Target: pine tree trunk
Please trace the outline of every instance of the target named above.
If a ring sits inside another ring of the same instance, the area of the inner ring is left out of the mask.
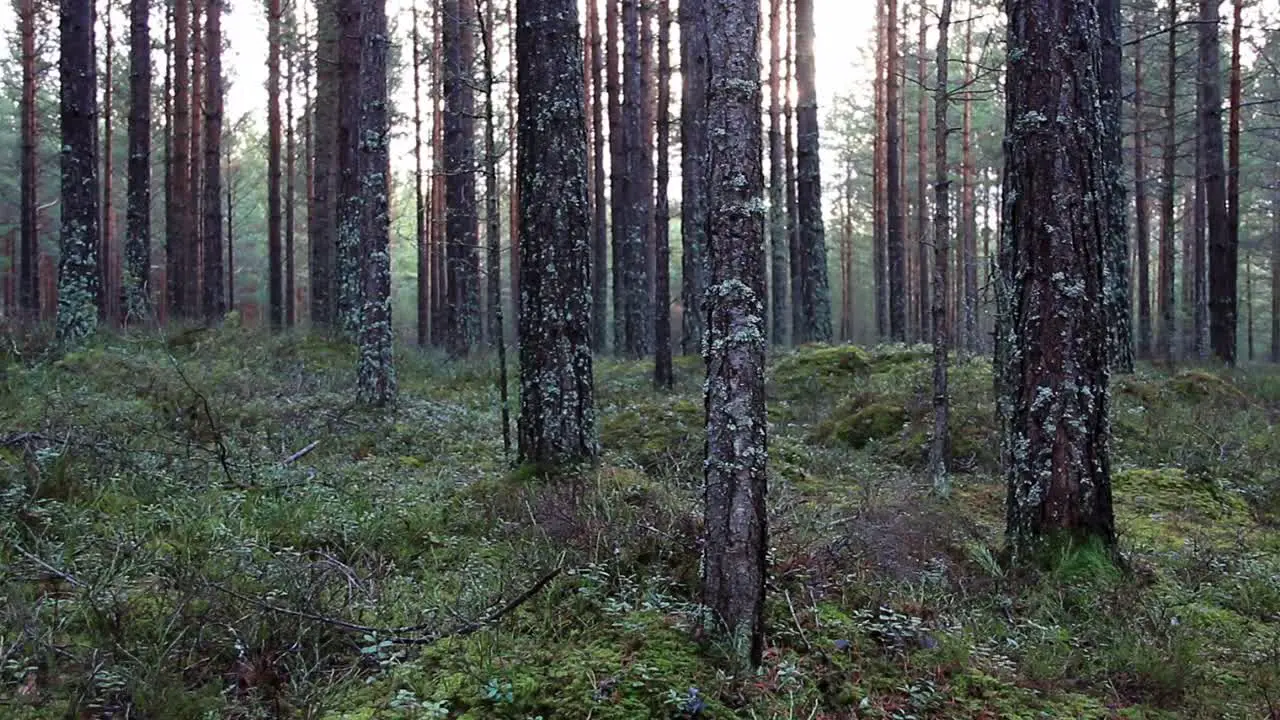
[[[173,15],[173,81],[172,86],[173,108],[173,131],[171,139],[171,158],[167,164],[169,175],[166,196],[166,274],[168,308],[173,318],[185,318],[192,309],[186,305],[186,265],[192,261],[188,254],[188,237],[191,231],[187,221],[190,201],[191,87],[189,43],[190,39],[190,0],[174,0]]]
[[[1126,190],[1123,169],[1121,111],[1122,103],[1121,72],[1122,64],[1120,0],[1098,0],[1099,29],[1102,36],[1101,97],[1104,127],[1104,170],[1106,177],[1105,211],[1107,220],[1107,241],[1104,258],[1104,268],[1107,274],[1104,299],[1107,305],[1110,334],[1111,367],[1115,372],[1132,373],[1134,365]]]
[[[1159,282],[1158,299],[1161,314],[1160,351],[1163,361],[1171,366],[1175,360],[1177,335],[1177,303],[1175,293],[1175,179],[1177,153],[1176,130],[1177,66],[1177,0],[1168,0],[1168,54],[1166,58],[1167,71],[1164,112],[1164,135],[1162,143],[1161,215],[1161,232],[1159,256]]]
[[[876,73],[874,98],[875,110],[875,136],[873,180],[874,216],[872,259],[874,267],[872,275],[875,309],[876,341],[883,341],[888,335],[887,224],[887,204],[885,175],[886,169],[886,121],[885,100],[887,76],[886,68],[887,58],[886,12],[884,3],[876,3],[877,12]]]
[[[129,156],[127,169],[126,252],[125,296],[123,309],[125,322],[143,322],[150,315],[150,255],[151,193],[150,184],[151,162],[151,93],[152,71],[149,23],[151,6],[148,0],[130,0],[130,105],[128,121],[128,140]]]
[[[303,115],[301,119],[301,128],[303,139],[302,157],[304,180],[304,202],[306,210],[307,237],[310,238],[311,224],[314,220],[314,162],[313,147],[314,125],[314,107],[312,103],[311,84],[313,77],[313,61],[312,39],[315,35],[311,25],[308,8],[312,5],[304,3],[302,7],[302,30],[300,58],[301,66],[300,72],[303,97]],[[302,304],[297,312],[299,323],[305,317],[309,317],[308,308],[309,279],[304,284],[305,290],[296,301]],[[234,301],[229,297],[229,307],[234,308]]]
[[[429,239],[431,274],[431,333],[433,345],[446,346],[449,319],[446,304],[448,297],[446,260],[444,146],[444,36],[443,0],[434,0],[433,25],[432,95],[433,99],[432,118],[432,165]]]
[[[707,233],[708,191],[705,180],[707,169],[707,137],[706,90],[708,82],[708,62],[706,0],[679,0],[682,90],[680,127],[681,139],[681,163],[682,329],[681,352],[686,355],[701,354],[706,326],[704,300],[709,281],[709,265],[707,257]],[[617,256],[615,247],[615,270],[617,266]]]
[[[969,19],[966,23],[964,59],[964,80],[965,90],[963,99],[962,178],[961,209],[963,269],[964,337],[963,348],[971,353],[981,352],[985,344],[981,341],[978,308],[979,298],[977,248],[977,230],[973,148],[973,111],[974,79],[972,49],[973,20]]]
[[[948,154],[948,110],[949,94],[948,75],[949,55],[948,36],[953,0],[942,0],[938,28],[936,83],[934,92],[935,114],[935,143],[934,258],[932,292],[933,392],[934,427],[930,450],[930,462],[934,493],[943,496],[949,495],[950,435],[949,431],[948,354],[950,347],[950,330],[947,319],[948,297],[951,287],[949,276],[949,257],[951,238],[949,159]]]
[[[927,179],[928,173],[927,150],[928,144],[927,89],[927,23],[928,9],[925,0],[920,0],[919,9],[917,48],[917,140],[916,151],[917,167],[915,201],[916,283],[914,297],[917,305],[918,339],[924,342],[931,342],[929,252]]]
[[[422,122],[421,65],[423,61],[418,8],[416,0],[411,5],[411,32],[414,144],[414,196],[416,268],[416,342],[421,347],[425,347],[429,341],[430,316],[429,312],[430,304],[429,259],[427,241],[426,201],[424,195],[422,163]]]
[[[38,180],[37,159],[37,145],[36,80],[37,58],[35,42],[37,13],[35,0],[22,0],[19,10],[20,38],[22,61],[21,137],[22,149],[20,180],[20,228],[18,285],[19,307],[25,320],[37,320],[40,314],[39,249],[37,203]]]
[[[1271,231],[1271,330],[1270,359],[1272,363],[1280,363],[1280,213],[1273,213],[1273,221]],[[1272,206],[1280,208],[1280,170],[1272,176],[1273,189]]]
[[[102,16],[104,36],[104,73],[101,79],[103,94],[102,112],[103,124],[103,140],[101,149],[102,165],[101,243],[98,255],[99,275],[99,321],[107,323],[116,321],[119,316],[113,312],[116,302],[112,278],[114,266],[113,259],[115,252],[113,225],[114,208],[112,195],[114,123],[114,87],[113,78],[114,58],[113,15],[111,3],[105,1]]]
[[[646,173],[644,115],[644,85],[642,77],[641,16],[638,0],[622,0],[621,22],[623,41],[621,128],[623,147],[621,178],[615,173],[615,192],[619,193],[621,205],[619,214],[621,234],[614,263],[619,266],[622,301],[622,340],[620,350],[625,356],[635,359],[645,357],[650,351],[648,340],[651,328],[648,262],[646,248],[646,232],[649,185],[644,181],[651,176]]]
[[[194,319],[202,317],[202,295],[201,290],[203,237],[201,229],[203,218],[202,212],[203,198],[203,168],[202,144],[205,91],[204,85],[205,71],[204,33],[202,23],[204,4],[201,0],[192,0],[191,7],[192,20],[191,25],[191,107],[190,160],[188,189],[186,252],[187,262],[184,266],[184,305],[188,308],[189,316]]]
[[[163,97],[164,129],[163,134],[164,153],[163,160],[163,183],[165,202],[164,227],[166,239],[165,263],[158,279],[153,301],[158,323],[164,326],[168,321],[169,308],[170,266],[168,237],[173,216],[171,212],[171,192],[173,188],[174,142],[175,111],[173,99],[175,94],[172,90],[174,83],[174,18],[173,5],[166,8],[164,33],[165,71]]]
[[[203,250],[203,314],[208,323],[219,322],[227,310],[223,281],[221,186],[221,147],[223,123],[223,98],[221,52],[221,0],[208,0],[206,11],[205,45],[206,49],[205,71],[207,76],[205,84],[203,190],[204,195]]]
[[[470,353],[480,340],[479,273],[478,232],[476,204],[473,66],[475,9],[473,0],[445,0],[443,7],[444,87],[444,133],[445,213],[448,332],[447,345],[454,356],[464,356]]]
[[[795,343],[830,342],[832,338],[831,304],[821,195],[822,181],[819,158],[819,125],[815,76],[813,0],[795,0],[795,11],[797,102],[796,117],[797,139],[797,191],[801,269],[801,306],[795,316],[798,322],[793,332]]]
[[[1237,272],[1240,220],[1240,185],[1239,180],[1241,120],[1241,43],[1243,0],[1233,0],[1232,54],[1229,93],[1230,112],[1229,117],[1228,165],[1225,169],[1226,179],[1225,217],[1222,221],[1225,225],[1225,235],[1219,243],[1214,244],[1210,260],[1211,328],[1215,356],[1229,365],[1234,365],[1236,357],[1237,301]]]
[[[887,0],[887,14],[886,29],[888,50],[886,67],[885,114],[886,135],[885,166],[887,228],[886,233],[889,322],[889,339],[895,342],[906,342],[906,289],[905,246],[903,234],[903,221],[899,105],[899,74],[902,64],[898,48],[898,0]]]
[[[502,289],[500,216],[497,165],[498,161],[497,152],[493,86],[496,82],[493,52],[495,29],[494,0],[484,0],[485,16],[481,30],[484,103],[485,231],[486,257],[486,319],[484,333],[486,343],[496,349],[502,340],[501,315]]]
[[[645,286],[646,296],[641,306],[644,311],[642,328],[645,336],[644,345],[650,351],[654,345],[652,312],[656,293],[656,261],[654,199],[653,192],[655,176],[655,125],[656,89],[654,64],[653,5],[657,0],[637,0],[638,8],[640,63],[640,132],[638,146],[639,182],[634,188],[636,192],[635,204],[639,213],[646,282]]]
[[[802,322],[796,318],[803,306],[802,294],[804,285],[802,277],[804,259],[801,252],[796,154],[796,124],[795,109],[792,99],[795,88],[795,64],[794,41],[795,19],[794,10],[795,0],[785,0],[783,30],[784,35],[783,108],[783,164],[787,220],[786,224],[788,255],[791,342],[797,343],[796,329]]]
[[[100,277],[97,259],[99,243],[99,187],[95,137],[97,104],[96,100],[97,78],[94,44],[94,0],[60,0],[60,55],[59,59],[61,139],[61,196],[60,255],[57,280],[57,335],[60,340],[74,342],[94,333],[99,316]]]
[[[608,345],[609,284],[609,236],[605,162],[605,116],[604,107],[607,101],[604,80],[605,57],[600,28],[599,0],[588,0],[586,10],[586,40],[591,61],[587,68],[590,72],[586,100],[590,107],[589,118],[593,132],[591,136],[592,182],[593,195],[592,215],[592,349],[598,353],[606,352]]]
[[[280,64],[281,42],[281,0],[268,0],[268,91],[267,104],[268,128],[268,236],[267,240],[268,254],[268,299],[270,328],[279,330],[284,324],[284,313],[282,253],[281,162]],[[349,25],[343,24],[343,34],[353,32]],[[342,221],[345,226],[348,221],[345,217]]]
[[[709,78],[717,79],[706,87],[708,126],[709,255],[711,270],[708,304],[706,403],[705,524],[702,601],[723,627],[730,650],[746,667],[758,666],[762,656],[767,539],[766,494],[766,423],[764,388],[766,338],[764,297],[766,292],[763,261],[764,224],[762,214],[741,212],[742,207],[757,204],[763,194],[761,106],[758,53],[759,0],[719,0],[705,20]]]
[[[591,237],[587,195],[587,161],[582,53],[577,0],[516,0],[516,81],[519,96],[518,159],[521,205],[521,307],[519,460],[536,465],[556,465],[594,458],[598,452],[595,423],[590,332]]]
[[[1007,117],[1000,277],[997,283],[998,319],[996,364],[999,412],[1003,428],[1002,456],[1008,491],[1007,541],[1015,563],[1041,560],[1056,544],[1098,541],[1110,549],[1116,543],[1110,484],[1107,308],[1103,299],[1107,277],[1099,259],[1107,249],[1108,219],[1093,209],[1096,198],[1107,197],[1105,121],[1098,75],[1104,49],[1096,15],[1097,0],[1009,0],[1009,51],[1019,59],[1008,66]]]
[[[387,61],[390,38],[388,30],[385,0],[361,0],[359,74],[358,170],[360,199],[358,267],[360,284],[357,340],[358,344],[357,398],[368,405],[382,406],[395,401],[396,379],[393,361],[393,335],[390,288],[389,201],[390,189],[389,166],[390,114],[387,84]]]
[[[230,142],[225,153],[225,170],[224,174],[225,198],[226,237],[226,251],[227,257],[226,280],[227,286],[226,302],[228,309],[233,310],[237,309],[236,300],[236,286],[235,282],[236,272],[234,244],[234,227],[233,181]]]
[[[1137,257],[1138,327],[1137,358],[1146,360],[1151,358],[1153,341],[1149,259],[1150,251],[1150,220],[1148,206],[1146,164],[1146,143],[1144,123],[1145,102],[1143,88],[1143,49],[1140,36],[1134,44],[1134,142],[1133,146],[1136,248]],[[1139,33],[1145,32],[1145,26],[1139,26]]]
[[[668,198],[669,170],[670,82],[671,77],[669,0],[657,0],[658,44],[656,134],[657,157],[654,199],[655,214],[655,297],[654,306],[655,328],[655,363],[654,382],[660,388],[670,388],[675,384],[672,364],[669,235],[670,216]]]
[[[336,330],[336,230],[338,223],[337,204],[338,65],[338,36],[337,0],[318,0],[316,4],[315,105],[311,111],[314,152],[312,159],[312,211],[308,222],[310,317],[312,327],[323,330]]]
[[[285,186],[283,196],[283,293],[285,326],[291,328],[296,325],[295,268],[295,250],[294,246],[296,174],[295,159],[296,155],[293,104],[295,40],[290,39],[284,50],[285,73],[284,126],[285,137],[284,146],[284,178]]]
[[[770,94],[768,139],[769,147],[769,231],[771,254],[771,340],[774,345],[781,346],[787,344],[789,320],[788,313],[789,275],[783,159],[781,127],[782,85],[781,29],[784,0],[770,0],[769,40],[770,44],[769,79]]]

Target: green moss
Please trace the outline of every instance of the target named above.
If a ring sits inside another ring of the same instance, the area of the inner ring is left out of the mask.
[[[854,448],[862,448],[872,441],[890,437],[901,432],[909,417],[904,408],[863,396],[857,396],[844,402],[834,410],[828,418],[815,429],[815,437],[828,442],[835,441]]]

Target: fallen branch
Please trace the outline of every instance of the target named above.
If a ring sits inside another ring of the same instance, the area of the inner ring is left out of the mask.
[[[296,452],[281,461],[282,466],[288,466],[305,456],[315,449],[320,444],[320,440],[315,440]]]
[[[75,587],[84,588],[89,586],[86,583],[67,572],[60,570],[42,559],[26,550],[19,545],[15,543],[12,546],[14,550],[28,560],[37,565],[54,576]]]

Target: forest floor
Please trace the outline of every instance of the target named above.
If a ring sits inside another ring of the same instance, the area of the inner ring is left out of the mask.
[[[1280,371],[1142,370],[1113,381],[1115,506],[1126,571],[1089,548],[1065,554],[1040,573],[1010,573],[999,562],[1003,513],[989,361],[963,361],[952,370],[955,494],[947,501],[929,499],[923,466],[930,421],[929,362],[924,348],[811,347],[775,356],[770,369],[770,579],[765,662],[758,672],[736,672],[725,649],[697,631],[702,437],[701,362],[680,358],[675,392],[654,391],[648,363],[598,362],[596,387],[604,457],[599,466],[551,479],[512,467],[503,450],[494,367],[405,350],[398,357],[402,402],[392,411],[372,412],[353,405],[353,351],[303,334],[272,337],[231,328],[154,337],[105,336],[86,349],[54,357],[13,337],[0,361],[0,711],[4,718],[610,718],[1280,718]]]

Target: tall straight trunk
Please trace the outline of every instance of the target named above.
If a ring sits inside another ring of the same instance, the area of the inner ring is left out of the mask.
[[[205,95],[205,53],[202,23],[204,4],[203,0],[192,0],[191,5],[192,20],[191,25],[191,96],[192,130],[190,135],[189,200],[187,207],[187,222],[186,252],[188,261],[184,267],[184,303],[193,319],[202,316],[201,270],[203,237],[201,229],[203,218],[201,210],[203,203],[203,165],[202,144]]]
[[[474,31],[475,9],[473,0],[445,0],[443,5],[444,87],[444,143],[446,264],[448,295],[448,347],[455,356],[468,355],[477,344],[480,332],[478,227],[476,205],[475,150],[474,123],[475,109],[472,70],[474,59]]]
[[[641,16],[638,0],[622,0],[623,65],[622,70],[622,138],[624,147],[621,184],[615,173],[615,190],[621,197],[621,237],[615,263],[620,266],[621,292],[623,299],[623,317],[621,350],[624,355],[637,359],[648,355],[650,327],[649,277],[645,238],[648,185],[644,182],[649,176],[645,170],[644,85],[642,78]]]
[[[885,92],[887,77],[886,16],[885,3],[877,3],[876,77],[874,91],[875,121],[875,137],[873,179],[874,215],[872,259],[874,267],[872,275],[875,308],[876,340],[883,340],[888,334],[887,235],[887,207],[885,174],[886,148],[886,131]]]
[[[681,350],[684,355],[701,354],[706,321],[703,301],[709,280],[709,267],[707,257],[707,234],[708,190],[706,186],[707,158],[707,121],[706,92],[709,81],[706,18],[706,0],[679,0],[682,90],[680,128],[681,138],[681,163],[682,329]]]
[[[842,183],[844,211],[842,217],[840,238],[841,288],[841,328],[839,340],[843,342],[854,342],[854,299],[853,212],[855,202],[853,158],[846,156],[844,166],[844,178]]]
[[[1227,211],[1223,149],[1219,49],[1219,20],[1218,3],[1214,0],[1201,0],[1199,62],[1199,76],[1204,159],[1204,179],[1208,241],[1208,285],[1206,298],[1209,309],[1210,348],[1216,359],[1229,365],[1235,363],[1237,247],[1231,243]]]
[[[651,349],[654,342],[652,312],[656,290],[656,262],[654,200],[653,191],[655,176],[655,126],[656,89],[654,59],[654,3],[658,0],[638,0],[640,39],[640,105],[639,182],[635,187],[637,211],[642,219],[640,224],[645,263],[647,301],[643,305],[646,322],[643,326],[646,347]]]
[[[671,343],[669,229],[670,218],[668,196],[669,171],[670,79],[671,74],[670,51],[670,0],[657,0],[658,48],[656,137],[657,156],[656,165],[656,187],[654,192],[655,290],[654,312],[655,320],[655,385],[661,388],[671,388],[674,384]]]
[[[1101,62],[1101,103],[1104,127],[1104,170],[1106,177],[1104,213],[1107,219],[1106,244],[1104,258],[1106,281],[1104,300],[1107,306],[1112,370],[1130,374],[1134,366],[1131,295],[1129,269],[1129,246],[1126,197],[1127,187],[1124,179],[1122,141],[1122,61],[1120,0],[1097,0],[1102,49]]]
[[[310,296],[310,320],[314,328],[328,330],[336,328],[336,229],[338,223],[336,185],[337,176],[338,84],[338,53],[339,33],[336,0],[316,0],[315,105],[311,112],[313,137],[311,214],[308,221],[308,265]]]
[[[99,275],[99,321],[112,322],[119,318],[112,311],[116,304],[113,281],[115,246],[113,228],[113,194],[112,179],[113,175],[114,107],[114,36],[112,23],[113,13],[111,3],[105,2],[102,15],[104,40],[104,74],[102,78],[103,102],[102,106],[103,138],[101,150],[102,162],[102,189],[101,242],[98,255]]]
[[[1151,358],[1153,341],[1149,259],[1150,251],[1150,237],[1148,199],[1146,189],[1146,144],[1144,120],[1143,63],[1143,52],[1140,36],[1134,44],[1134,143],[1133,147],[1134,169],[1135,224],[1137,265],[1138,321],[1137,358],[1146,360]],[[1144,28],[1138,27],[1139,34],[1145,32]]]
[[[396,376],[393,362],[389,227],[390,223],[389,202],[390,189],[389,167],[390,115],[387,82],[387,58],[390,45],[385,0],[361,0],[361,43],[359,59],[359,152],[358,156],[360,225],[358,259],[360,285],[357,342],[359,351],[357,369],[357,398],[365,403],[379,407],[393,402],[396,394]]]
[[[194,310],[186,305],[186,266],[193,261],[188,252],[188,237],[192,231],[188,222],[190,198],[191,88],[189,41],[190,37],[190,0],[174,0],[173,15],[173,82],[172,86],[173,106],[173,131],[171,139],[171,158],[167,164],[169,175],[166,196],[166,267],[167,303],[171,315],[178,318],[185,317]]]
[[[928,8],[925,0],[920,0],[918,26],[917,57],[917,80],[918,84],[916,157],[917,161],[915,222],[916,226],[916,297],[918,315],[919,339],[926,342],[931,340],[930,311],[930,288],[929,259],[927,179],[928,173],[927,149],[928,145],[927,88],[927,68],[926,53]]]
[[[60,155],[62,216],[57,284],[57,335],[60,340],[75,342],[95,331],[99,315],[100,281],[97,258],[99,243],[99,189],[96,144],[97,79],[94,44],[94,0],[61,0],[59,58],[61,151]]]
[[[18,283],[19,307],[26,319],[38,319],[40,313],[39,250],[37,205],[38,175],[36,161],[37,142],[36,81],[37,58],[35,42],[37,14],[35,0],[22,0],[19,9],[22,79],[21,121],[20,220],[19,262]]]
[[[1271,326],[1270,359],[1272,363],[1280,363],[1280,170],[1272,176],[1273,189],[1272,205],[1271,254],[1270,262],[1271,276]]]
[[[498,185],[496,132],[493,87],[496,81],[493,52],[495,27],[494,0],[484,0],[485,13],[480,35],[482,54],[484,101],[485,228],[487,301],[486,306],[485,341],[496,349],[502,340],[501,315],[502,290],[500,215]]]
[[[948,359],[950,332],[947,319],[948,297],[951,287],[949,277],[949,258],[951,234],[949,161],[948,156],[948,109],[949,95],[948,76],[949,54],[948,36],[953,0],[942,0],[938,29],[936,84],[934,92],[935,114],[935,143],[934,258],[932,292],[933,390],[934,429],[930,452],[930,462],[934,492],[940,495],[949,495],[950,435],[949,430]]]
[[[512,305],[512,318],[518,317],[520,296],[520,242],[519,221],[520,205],[519,180],[517,176],[518,154],[515,150],[518,139],[518,124],[517,94],[513,83],[509,82],[506,95],[507,111],[508,154],[508,195],[510,278],[510,293]],[[508,22],[508,48],[515,48],[516,30],[514,0],[507,0],[506,6]],[[512,50],[508,54],[507,77],[513,79],[516,75],[516,54]],[[513,326],[515,338],[519,342],[519,325],[517,321]]]
[[[414,146],[414,192],[416,271],[416,339],[419,347],[425,347],[429,341],[429,287],[429,259],[428,255],[426,205],[424,196],[422,162],[422,126],[421,71],[422,58],[418,8],[416,0],[411,5],[411,28]]]
[[[1161,233],[1159,255],[1159,279],[1158,299],[1161,315],[1160,352],[1164,363],[1171,365],[1175,360],[1177,331],[1177,306],[1175,292],[1175,180],[1177,147],[1176,128],[1177,66],[1177,0],[1168,0],[1168,54],[1166,60],[1167,70],[1164,111],[1164,134],[1162,143],[1161,216]]]
[[[1116,539],[1110,487],[1108,310],[1104,300],[1106,269],[1097,260],[1106,251],[1108,218],[1097,210],[1097,198],[1107,197],[1105,123],[1100,73],[1104,48],[1098,25],[1099,0],[1011,0],[1007,3],[1009,47],[1019,55],[1008,67],[1003,207],[996,364],[999,413],[1003,429],[1002,461],[1008,491],[1006,538],[1015,563],[1037,562],[1068,544],[1096,542],[1113,549]]]
[[[313,35],[309,15],[309,4],[302,3],[302,31],[300,41],[300,69],[303,98],[303,116],[301,120],[302,142],[302,157],[304,181],[304,202],[306,210],[307,236],[310,237],[310,225],[314,220],[314,172],[313,151],[314,117],[311,92],[313,61],[311,41]],[[307,313],[308,304],[304,298],[298,298],[303,306],[297,312],[299,322]],[[229,299],[230,306],[234,308],[234,303]]]
[[[772,322],[771,339],[774,345],[781,346],[787,343],[789,322],[788,311],[788,257],[782,140],[781,129],[782,87],[781,29],[784,0],[770,0],[769,40],[770,46],[769,83],[770,92],[768,141],[769,145],[769,232],[771,255],[770,317]]]
[[[1253,298],[1253,277],[1252,252],[1246,250],[1244,264],[1245,279],[1246,337],[1247,359],[1251,364],[1255,359],[1255,332]]]
[[[899,72],[902,65],[898,47],[898,0],[887,0],[886,34],[888,46],[886,68],[885,110],[886,142],[885,158],[886,208],[887,217],[886,236],[889,313],[889,338],[895,342],[906,342],[906,292],[905,247],[903,232],[902,189],[899,110]]]
[[[151,93],[152,71],[149,23],[150,15],[150,0],[130,0],[130,106],[128,120],[128,144],[126,232],[126,268],[124,286],[124,318],[126,322],[141,322],[150,314],[150,247],[151,195],[150,184],[151,162]]]
[[[363,283],[359,258],[361,243],[361,204],[363,198],[359,168],[360,148],[361,83],[360,64],[362,49],[362,0],[338,0],[339,35],[338,46],[338,160],[337,197],[339,223],[336,247],[337,324],[347,338],[356,338],[359,332],[358,314]],[[279,207],[279,162],[277,158],[275,174],[276,262],[272,263],[272,279],[280,290]],[[275,144],[274,156],[279,157],[279,113],[277,100]],[[273,302],[273,320],[282,318]],[[278,70],[274,96],[278,97]],[[278,8],[280,0],[270,0]]]
[[[227,308],[223,282],[222,214],[221,207],[221,148],[223,124],[223,97],[221,51],[221,0],[208,0],[206,8],[205,35],[206,57],[205,64],[206,80],[205,84],[203,190],[204,195],[203,250],[203,308],[206,321],[212,323],[218,321],[226,314]]]
[[[978,312],[978,293],[977,230],[973,146],[973,87],[974,77],[972,57],[973,18],[966,20],[964,52],[964,89],[963,101],[961,206],[963,273],[963,307],[964,337],[962,345],[967,352],[978,353],[983,347],[980,334]]]
[[[586,99],[590,107],[589,120],[591,124],[592,194],[594,201],[592,207],[592,347],[595,352],[604,353],[608,346],[609,280],[609,237],[605,161],[605,113],[606,93],[604,85],[605,58],[600,28],[599,0],[588,0],[586,10],[586,42],[591,61],[586,69],[590,71]]]
[[[814,0],[795,0],[796,72],[798,101],[796,110],[797,144],[797,190],[801,271],[801,304],[798,313],[792,313],[796,321],[793,333],[795,342],[829,342],[832,338],[831,304],[821,194],[822,182],[819,158],[819,129],[814,56]]]
[[[1228,163],[1226,168],[1225,237],[1215,245],[1210,261],[1211,325],[1215,355],[1228,364],[1234,364],[1236,355],[1237,301],[1237,272],[1240,220],[1240,160],[1242,81],[1241,72],[1241,45],[1243,0],[1233,0],[1232,54],[1229,87]],[[1252,341],[1248,346],[1252,352]]]
[[[706,539],[702,567],[702,601],[727,634],[727,644],[743,666],[753,667],[760,664],[763,644],[767,535],[766,421],[764,391],[764,371],[767,342],[764,325],[766,284],[763,259],[764,224],[761,213],[742,213],[742,207],[758,204],[763,194],[761,106],[758,44],[759,0],[719,0],[706,18],[710,84],[707,88],[708,125],[709,255],[711,267],[707,337],[705,504]]]
[[[1197,123],[1195,138],[1195,168],[1192,186],[1184,200],[1184,263],[1184,304],[1188,309],[1185,319],[1187,326],[1185,332],[1186,340],[1185,355],[1194,361],[1207,359],[1207,306],[1205,302],[1205,205],[1203,187],[1203,167],[1202,134]]]
[[[285,326],[291,328],[296,325],[295,268],[295,255],[294,240],[295,226],[296,154],[293,103],[296,41],[292,39],[284,50],[285,73],[284,126],[284,176],[285,186],[283,196],[283,293]]]
[[[164,224],[166,240],[166,258],[164,268],[160,276],[154,302],[157,320],[162,325],[168,322],[170,270],[171,261],[168,250],[168,238],[173,218],[170,194],[173,188],[174,142],[175,109],[173,92],[175,68],[174,57],[175,53],[174,40],[174,16],[173,5],[166,7],[164,32],[165,72],[163,94],[164,130],[163,134],[164,154],[164,169],[163,182],[165,202]]]
[[[791,341],[796,344],[796,314],[803,305],[803,280],[800,276],[804,265],[800,241],[799,204],[797,182],[795,109],[792,99],[794,90],[795,70],[794,35],[795,27],[794,0],[785,0],[783,32],[785,37],[783,84],[783,166],[787,223],[788,267],[791,316]]]
[[[235,258],[234,245],[233,183],[230,142],[228,143],[225,153],[224,186],[225,192],[226,242],[226,258],[227,262],[226,273],[226,305],[229,310],[236,310]]]
[[[587,198],[587,162],[582,54],[577,0],[517,0],[515,47],[519,104],[517,149],[521,204],[521,305],[519,458],[533,465],[554,465],[592,459],[598,452],[595,423],[590,332],[591,237]]]
[[[268,223],[267,245],[268,249],[268,288],[269,322],[272,329],[280,329],[284,324],[284,305],[282,275],[282,245],[281,168],[280,58],[281,48],[281,0],[268,0],[268,95],[267,99],[268,133],[268,185],[267,189]],[[344,24],[344,33],[352,31]]]
[[[443,0],[434,0],[433,27],[434,47],[432,77],[433,93],[432,150],[433,166],[431,184],[430,223],[431,309],[431,333],[433,344],[443,347],[447,341],[449,317],[446,303],[448,298],[446,255],[445,209],[444,136],[444,56],[443,39],[445,22]]]

